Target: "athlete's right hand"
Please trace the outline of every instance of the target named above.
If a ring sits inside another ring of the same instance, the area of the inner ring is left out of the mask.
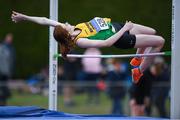
[[[16,23],[21,21],[25,19],[25,15],[14,11],[12,11],[12,13],[11,17],[12,21]]]
[[[126,22],[123,28],[126,30],[124,31],[128,31],[132,29],[133,27],[133,23],[130,21],[126,21]]]

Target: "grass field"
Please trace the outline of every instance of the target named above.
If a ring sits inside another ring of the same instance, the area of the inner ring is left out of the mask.
[[[100,103],[98,104],[88,104],[86,100],[86,94],[78,94],[74,96],[74,99],[76,103],[76,105],[72,107],[65,107],[63,103],[63,99],[62,96],[59,96],[58,101],[58,110],[61,111],[69,113],[84,114],[110,114],[111,108],[111,102],[107,95],[103,93],[101,93],[100,98]],[[21,94],[14,92],[13,91],[13,96],[9,99],[8,104],[8,105],[23,106],[37,106],[45,108],[48,108],[48,97],[36,94],[23,93]],[[124,115],[129,115],[129,111],[128,100],[129,99],[127,95],[123,101],[123,105]],[[157,111],[153,106],[152,115],[153,116],[159,117]],[[169,113],[169,106],[170,108],[169,100],[167,100],[167,102],[166,106]]]
[[[74,102],[75,100],[76,105],[72,107],[65,107],[63,103],[63,99],[62,96],[59,96],[58,99],[58,110],[61,111],[71,113],[75,113],[92,114],[106,114],[110,113],[111,102],[110,101],[105,94],[101,94],[100,97],[100,102],[97,106],[97,104],[88,104],[86,101],[86,95],[84,94],[79,94],[74,97]],[[11,99],[9,99],[9,105],[32,106],[30,105],[42,107],[44,108],[48,108],[48,97],[40,95],[30,94],[19,94],[15,93]]]

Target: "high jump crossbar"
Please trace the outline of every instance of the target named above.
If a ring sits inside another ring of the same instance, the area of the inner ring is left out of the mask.
[[[143,57],[158,56],[170,56],[171,55],[171,51],[167,51],[165,52],[154,53],[142,54],[130,54],[116,55],[87,55],[73,54],[67,54],[67,57],[72,58],[124,58],[139,57]],[[63,56],[61,54],[57,54],[53,56],[56,57],[54,58],[61,57]]]

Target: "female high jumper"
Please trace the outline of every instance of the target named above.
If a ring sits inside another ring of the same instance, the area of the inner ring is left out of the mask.
[[[60,46],[60,50],[63,57],[64,58],[66,58],[66,56],[75,45],[82,48],[95,48],[115,46],[117,48],[124,49],[137,48],[137,54],[142,54],[146,51],[148,51],[148,53],[152,53],[159,52],[163,46],[165,41],[163,37],[156,35],[156,31],[152,28],[137,24],[130,22],[126,22],[125,24],[112,22],[110,18],[106,18],[96,17],[89,21],[90,22],[85,22],[78,24],[74,26],[69,24],[70,23],[61,23],[57,21],[51,20],[45,17],[39,17],[29,16],[13,11],[12,14],[11,18],[15,23],[23,21],[29,21],[42,25],[51,26],[55,28],[53,33],[54,37]],[[131,70],[132,72],[133,83],[138,83],[145,70],[151,63],[153,59],[153,57],[135,57],[131,60],[130,64],[135,67],[135,68]]]

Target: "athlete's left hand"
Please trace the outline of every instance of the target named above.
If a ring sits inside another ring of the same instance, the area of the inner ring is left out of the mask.
[[[133,27],[133,23],[130,21],[126,21],[126,22],[123,28],[125,31],[128,31],[132,29]]]

